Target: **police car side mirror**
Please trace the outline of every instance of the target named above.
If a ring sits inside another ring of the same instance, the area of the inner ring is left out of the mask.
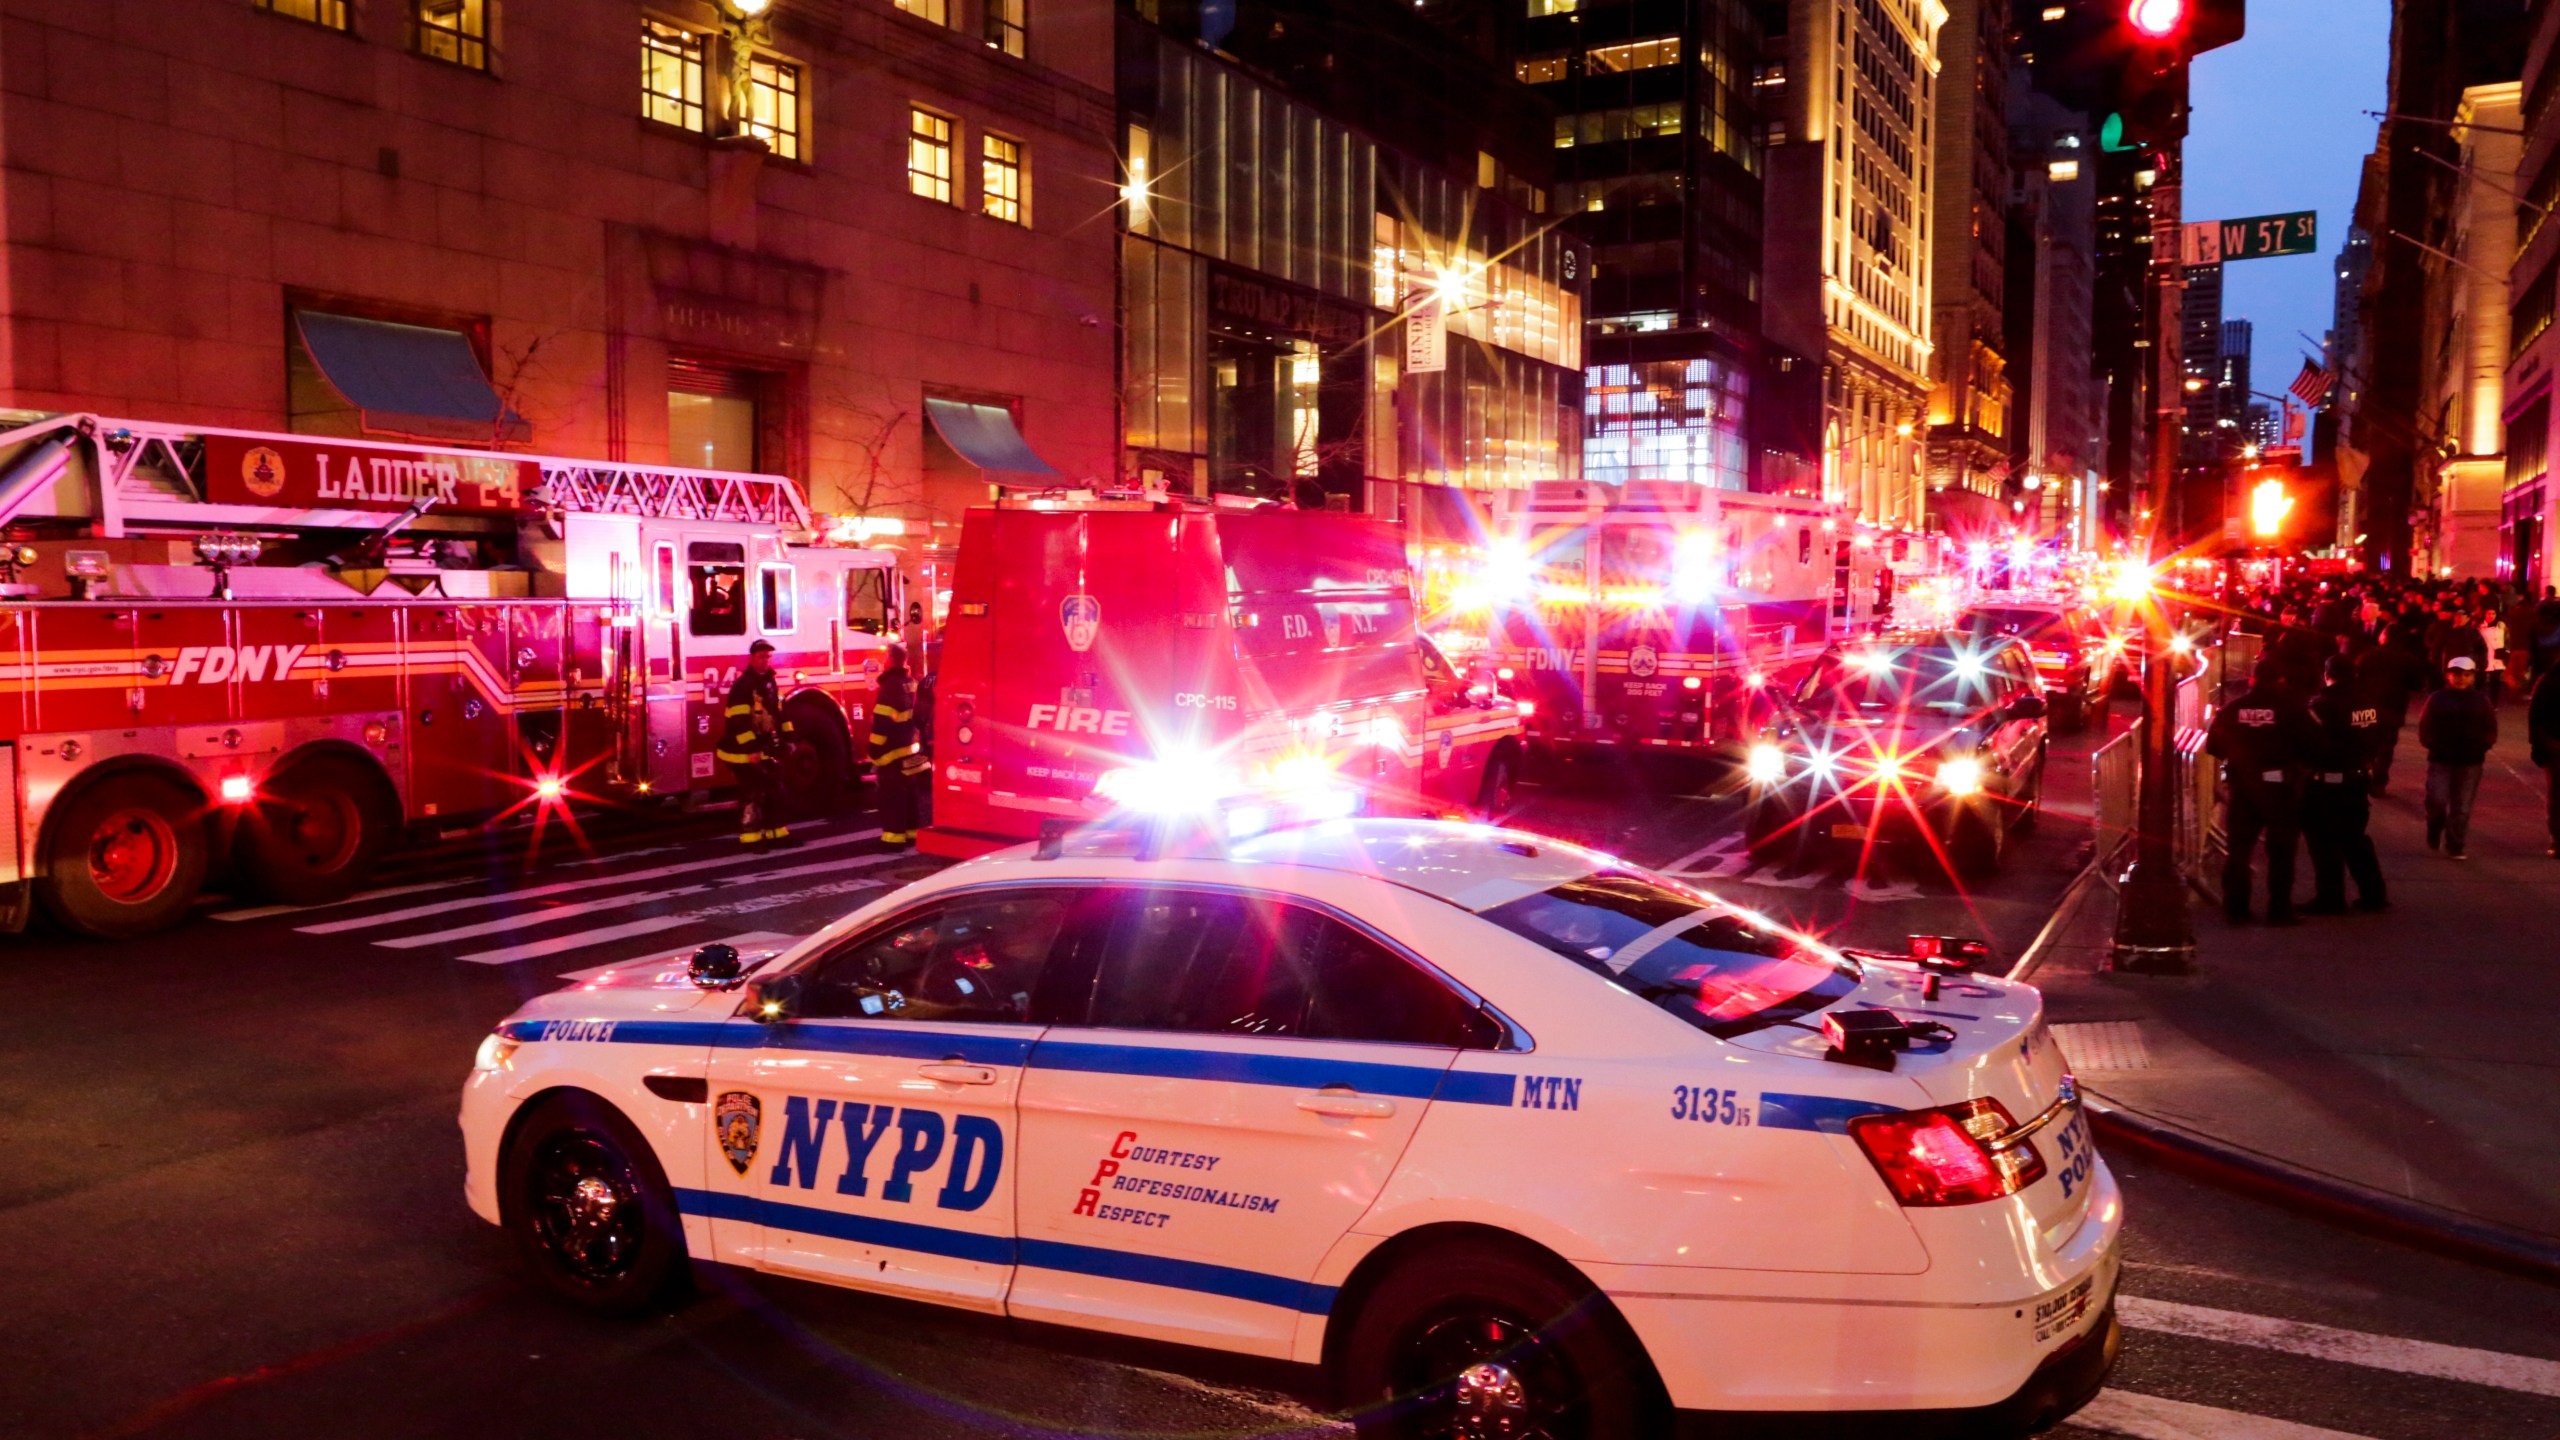
[[[754,981],[748,987],[746,1003],[740,1012],[747,1017],[760,1023],[776,1023],[790,1019],[801,1007],[803,986],[799,975],[789,973]]]
[[[2010,703],[2009,712],[2012,718],[2021,720],[2043,719],[2049,712],[2048,702],[2041,695],[2029,693],[2021,695]]]
[[[743,958],[734,946],[715,942],[700,947],[691,958],[688,970],[689,980],[698,987],[708,990],[723,989],[735,984],[744,974]]]

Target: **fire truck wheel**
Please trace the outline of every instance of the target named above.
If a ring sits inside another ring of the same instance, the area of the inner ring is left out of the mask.
[[[1518,764],[1516,755],[1506,750],[1496,754],[1488,761],[1482,782],[1478,806],[1481,817],[1487,820],[1499,820],[1511,812],[1516,802],[1516,793]]]
[[[39,895],[48,913],[68,930],[102,939],[128,939],[164,929],[182,919],[202,884],[209,858],[201,798],[175,779],[145,771],[114,775],[82,789],[58,809],[52,819]]]
[[[835,715],[821,704],[802,704],[785,709],[793,725],[792,743],[782,752],[783,782],[795,806],[813,815],[832,814],[844,805],[852,774],[850,744]]]
[[[236,852],[245,877],[262,895],[278,903],[303,905],[335,902],[355,892],[369,876],[400,827],[398,800],[378,774],[356,760],[324,753],[292,764],[262,784],[257,805],[242,821]]]

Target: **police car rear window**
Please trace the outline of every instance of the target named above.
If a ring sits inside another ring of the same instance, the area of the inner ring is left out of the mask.
[[[1844,998],[1855,986],[1858,973],[1847,963],[1738,915],[1703,904],[1700,897],[1640,875],[1602,871],[1480,913],[1484,918],[1565,957],[1715,1036],[1729,1037],[1797,1018]]]

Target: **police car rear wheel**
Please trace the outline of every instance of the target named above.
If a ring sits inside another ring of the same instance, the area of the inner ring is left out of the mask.
[[[127,773],[109,777],[83,789],[55,811],[46,848],[46,869],[37,891],[48,913],[67,929],[96,938],[127,939],[164,929],[183,918],[202,884],[209,858],[200,798],[175,779],[151,773]]]
[[[1616,1440],[1662,1433],[1668,1402],[1638,1342],[1602,1296],[1525,1257],[1496,1248],[1462,1247],[1417,1256],[1384,1279],[1364,1305],[1340,1354],[1341,1391],[1363,1440]]]
[[[401,823],[398,801],[385,780],[362,764],[344,756],[319,755],[294,763],[261,785],[258,801],[243,821],[237,845],[242,870],[261,895],[288,904],[328,904],[353,894],[372,873]]]
[[[666,1186],[643,1140],[601,1101],[562,1099],[548,1102],[525,1121],[509,1150],[505,1177],[508,1222],[527,1261],[550,1290],[580,1306],[609,1313],[634,1313],[656,1308],[676,1295],[687,1273],[680,1224]]]

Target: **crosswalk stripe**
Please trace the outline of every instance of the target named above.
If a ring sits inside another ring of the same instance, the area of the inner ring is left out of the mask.
[[[539,926],[584,915],[623,909],[660,900],[700,894],[723,888],[723,882],[709,881],[668,888],[651,888],[641,891],[537,909],[446,929],[372,941],[378,947],[399,949],[413,949]]]
[[[2065,1422],[2067,1426],[2146,1440],[2367,1440],[2359,1435],[2218,1408],[2107,1388]]]
[[[491,965],[508,964],[676,928],[708,918],[717,910],[696,910],[670,915],[644,918],[616,925],[485,951],[469,953],[456,957],[466,962]],[[753,877],[756,884],[823,873],[842,875],[911,858],[903,852],[832,860],[769,872]],[[788,903],[784,897],[775,897],[777,904]]]
[[[453,888],[477,882],[469,878],[434,881],[369,889],[349,896],[342,900],[306,905],[274,904],[243,909],[213,912],[209,918],[233,922],[249,921],[277,915],[307,912],[405,895]]]
[[[298,928],[298,934],[334,934],[377,927],[454,911],[656,879],[764,861],[770,852],[742,848],[738,853],[629,872],[559,882],[525,889],[509,890]],[[831,848],[878,838],[880,830],[868,829],[812,842],[801,851]]]
[[[2130,1327],[2192,1338],[2231,1343],[2412,1375],[2457,1381],[2547,1397],[2560,1397],[2560,1362],[2125,1295],[2118,1300],[2119,1316]]]
[[[701,943],[730,945],[747,954],[751,961],[755,952],[766,950],[778,952],[806,937],[782,932],[750,931]],[[609,970],[655,958],[677,965],[689,961],[689,952],[664,952],[655,957],[646,956],[616,960],[559,975],[559,981],[571,982],[591,979]]]

